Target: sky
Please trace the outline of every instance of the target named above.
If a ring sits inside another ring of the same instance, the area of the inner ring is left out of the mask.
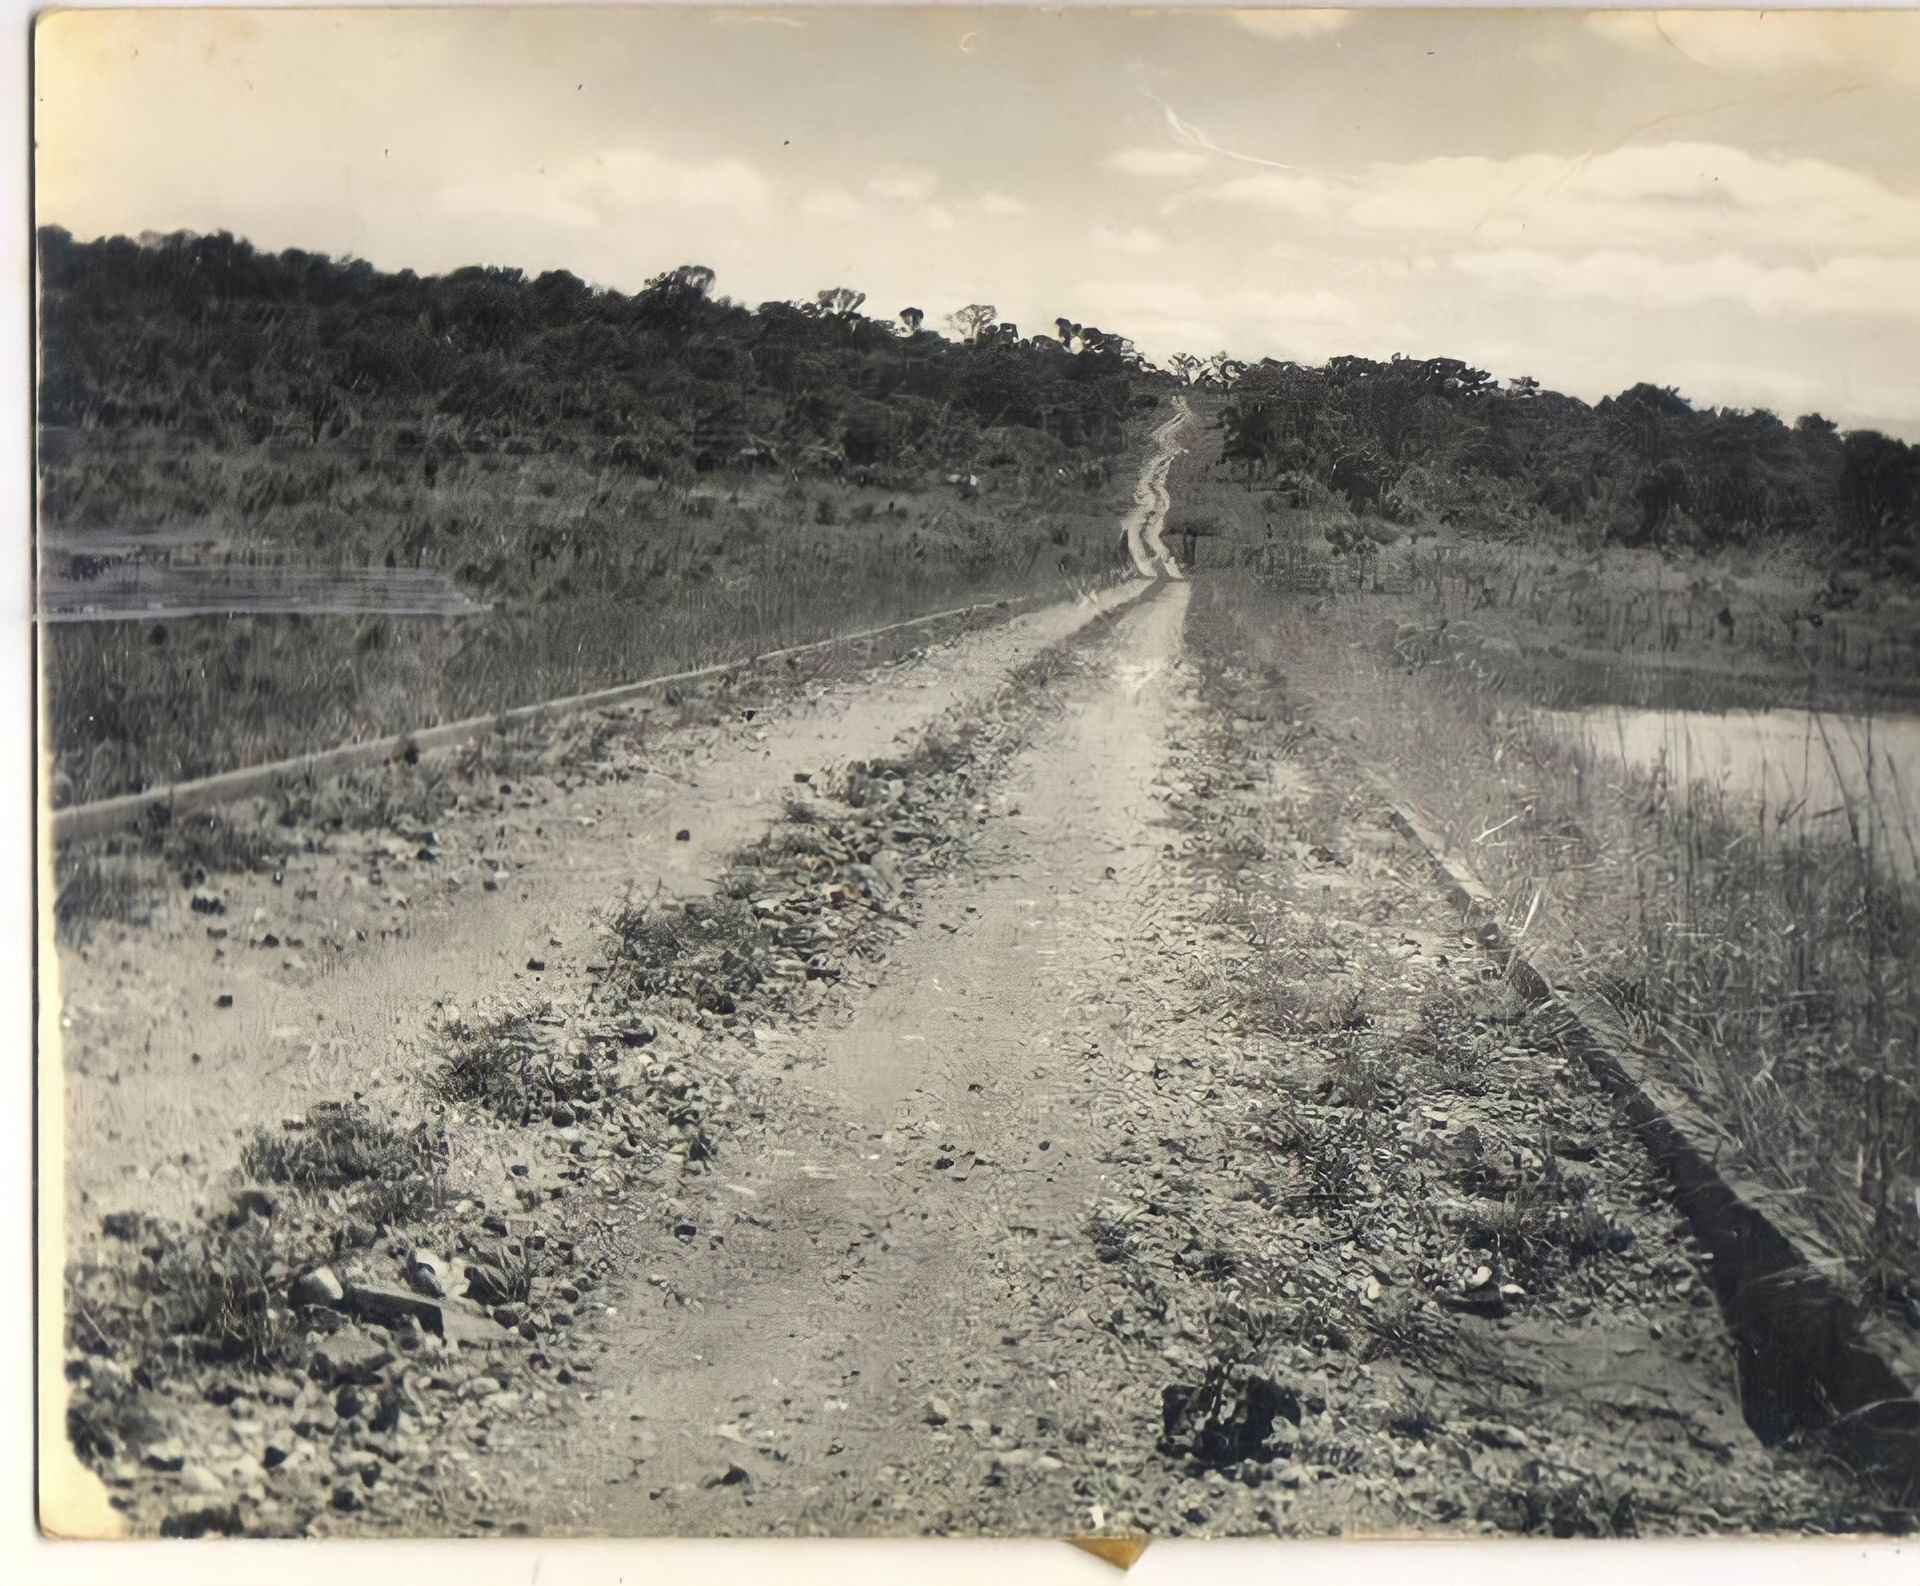
[[[624,291],[683,261],[712,266],[719,291],[749,305],[849,285],[883,318],[913,304],[933,323],[965,303],[988,302],[1032,335],[1062,316],[1129,336],[1150,356],[1218,351],[1319,362],[1334,354],[1451,356],[1593,399],[1641,380],[1676,386],[1698,404],[1807,411],[1920,439],[1920,13],[710,10],[540,9],[515,10],[57,13],[36,34],[36,218],[86,237],[190,228],[431,272],[475,263],[567,271]]]

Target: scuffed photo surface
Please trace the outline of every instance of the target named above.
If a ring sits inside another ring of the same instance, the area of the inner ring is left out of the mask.
[[[1920,23],[1913,15],[907,11],[65,12],[36,33],[37,542],[43,886],[41,1199],[50,1260],[41,1521],[62,1534],[165,1536],[1819,1536],[1908,1531],[1920,1473],[1920,277]]]

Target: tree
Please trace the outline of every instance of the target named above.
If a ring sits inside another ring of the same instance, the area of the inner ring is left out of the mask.
[[[1920,543],[1920,449],[1875,431],[1850,431],[1843,440],[1843,460],[1838,484],[1840,526],[1849,542],[1862,550],[1878,550],[1896,545],[1911,548]]]
[[[1197,356],[1185,352],[1172,355],[1168,360],[1168,368],[1186,385],[1192,385],[1198,380],[1205,367]]]
[[[1222,350],[1213,355],[1207,362],[1207,375],[1223,389],[1231,389],[1247,372],[1247,364]]]
[[[1642,543],[1652,540],[1673,516],[1688,509],[1692,499],[1691,482],[1683,462],[1678,457],[1668,457],[1647,472],[1636,488],[1635,495],[1640,507],[1639,538]]]
[[[688,263],[650,278],[637,300],[644,319],[668,328],[684,330],[704,306],[716,276],[712,268]]]
[[[962,343],[972,345],[982,342],[998,321],[997,310],[993,304],[976,303],[965,306],[949,316],[949,323]]]
[[[1278,446],[1279,438],[1272,409],[1263,401],[1229,403],[1221,416],[1226,435],[1222,450],[1222,461],[1245,467],[1247,488],[1251,490],[1255,477],[1266,469]]]
[[[710,267],[696,264],[685,264],[648,279],[646,288],[648,292],[674,296],[704,298],[717,279],[716,274]]]
[[[922,328],[925,316],[923,309],[910,306],[900,310],[898,316],[904,327],[908,337],[918,335]]]
[[[845,287],[836,287],[819,291],[809,311],[818,316],[844,319],[854,316],[865,301],[867,294]]]

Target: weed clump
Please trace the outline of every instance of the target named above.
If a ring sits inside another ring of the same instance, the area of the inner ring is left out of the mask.
[[[360,1105],[329,1103],[314,1107],[304,1119],[275,1131],[260,1130],[241,1151],[242,1172],[256,1181],[287,1186],[297,1191],[339,1194],[349,1217],[380,1227],[394,1226],[424,1214],[441,1200],[448,1154],[444,1133],[424,1123],[404,1132],[376,1120]]]
[[[735,1013],[738,998],[754,992],[772,973],[771,943],[749,904],[739,898],[723,897],[709,900],[692,900],[676,908],[623,907],[608,923],[616,954],[610,976],[620,992],[631,1000],[680,997],[707,1013]]]

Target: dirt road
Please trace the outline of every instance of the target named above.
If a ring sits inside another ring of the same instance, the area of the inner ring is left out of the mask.
[[[77,1239],[91,1237],[101,1213],[132,1202],[159,1216],[179,1216],[216,1195],[231,1170],[233,1143],[254,1128],[346,1094],[407,1109],[431,1034],[449,1007],[469,1009],[512,986],[563,998],[586,984],[585,966],[602,956],[596,925],[624,895],[700,893],[731,851],[762,831],[801,772],[884,753],[943,713],[992,690],[1004,674],[1140,590],[1109,588],[946,643],[879,673],[813,683],[789,698],[775,680],[748,676],[730,684],[690,726],[675,726],[671,707],[611,710],[559,745],[459,777],[452,805],[415,820],[385,775],[370,801],[389,821],[354,819],[341,831],[316,813],[290,832],[264,803],[232,811],[234,826],[262,828],[297,849],[267,872],[226,871],[194,887],[145,865],[150,911],[139,925],[104,924],[85,943],[64,943],[56,967],[64,1050],[68,1139],[85,1143],[68,1164],[68,1210]]]
[[[1183,398],[1174,398],[1175,414],[1153,433],[1153,446],[1135,491],[1135,505],[1125,521],[1125,540],[1137,574],[1147,578],[1165,577],[1176,581],[1186,577],[1161,536],[1170,504],[1166,481],[1174,458],[1182,448],[1176,438],[1192,421],[1192,412]]]
[[[138,1529],[771,1534],[1514,1532],[1570,1535],[1834,1528],[1853,1500],[1804,1456],[1763,1449],[1741,1421],[1729,1346],[1696,1253],[1627,1124],[1491,972],[1285,679],[1244,674],[1199,585],[1162,579],[968,634],[875,675],[724,703],[724,727],[610,719],[514,768],[474,770],[427,834],[397,813],[380,838],[350,832],[288,856],[278,877],[210,877],[148,926],[119,928],[64,956],[75,1247],[120,1248],[103,1212],[216,1209],[240,1139],[326,1100],[448,1132],[446,1208],[355,1214],[353,1174],[332,1160],[316,1193],[294,1174],[222,1223],[327,1253],[351,1292],[309,1274],[265,1375],[227,1364],[130,1383],[108,1279],[94,1279],[79,1370],[91,1458]],[[446,1041],[464,1031],[514,1104],[446,1103]],[[454,1276],[427,1329],[361,1302],[422,1266]],[[671,899],[728,898],[704,927]],[[333,944],[291,967],[290,936]],[[613,945],[600,919],[640,898]],[[179,1271],[166,1240],[143,1260]]]
[[[1008,772],[1008,807],[957,869],[918,898],[918,923],[877,974],[762,1042],[764,1125],[741,1130],[679,1234],[644,1247],[598,1338],[595,1389],[574,1418],[525,1426],[494,1448],[508,1466],[550,1473],[536,1525],[620,1534],[1506,1531],[1593,1535],[1823,1524],[1832,1500],[1812,1472],[1762,1451],[1741,1423],[1727,1348],[1694,1255],[1629,1133],[1579,1071],[1539,1042],[1335,761],[1307,749],[1270,688],[1239,695],[1189,654],[1184,583],[1130,611],[1082,671],[1054,729]]]

